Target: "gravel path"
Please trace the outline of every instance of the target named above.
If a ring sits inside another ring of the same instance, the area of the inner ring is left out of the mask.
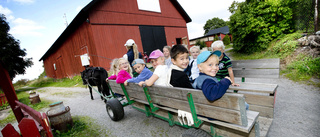
[[[65,106],[69,106],[71,109],[71,115],[74,116],[78,115],[81,116],[89,116],[93,118],[95,122],[105,129],[104,132],[111,136],[123,137],[132,136],[146,137],[155,136],[179,136],[186,130],[182,127],[178,126],[169,127],[168,122],[152,117],[146,117],[145,114],[134,109],[130,106],[124,107],[125,114],[124,119],[117,122],[112,121],[106,112],[105,103],[100,99],[99,94],[95,92],[93,93],[95,100],[91,100],[89,94],[88,89],[84,88],[63,88],[49,87],[45,88],[37,89],[41,99],[46,99],[54,101],[63,101]],[[248,77],[247,82],[259,82],[274,83],[279,85],[276,97],[274,120],[267,136],[276,137],[307,136],[320,136],[320,89],[312,86],[296,83],[286,79],[282,78],[276,80],[256,79],[249,79]]]

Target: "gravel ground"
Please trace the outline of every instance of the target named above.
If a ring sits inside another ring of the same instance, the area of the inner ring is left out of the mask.
[[[69,106],[71,109],[71,115],[89,116],[93,118],[95,122],[105,129],[104,132],[111,136],[115,136],[119,137],[130,136],[148,137],[153,136],[179,136],[186,130],[182,127],[178,126],[169,127],[168,122],[152,117],[146,117],[145,114],[134,109],[130,106],[124,107],[125,115],[123,119],[117,122],[112,121],[106,112],[105,103],[100,99],[99,94],[95,92],[93,93],[95,100],[91,100],[88,89],[84,88],[63,88],[49,87],[47,88],[36,89],[44,92],[39,92],[39,94],[41,99],[47,99],[55,101],[63,101],[65,106]],[[284,78],[274,80],[258,79],[249,79],[248,77],[247,82],[259,82],[274,83],[279,85],[276,97],[274,120],[269,131],[268,136],[273,137],[309,136],[320,136],[320,89],[312,86],[296,83]],[[15,122],[16,129],[18,129],[16,125]]]

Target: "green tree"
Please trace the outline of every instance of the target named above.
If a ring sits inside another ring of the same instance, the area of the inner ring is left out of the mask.
[[[222,42],[223,40],[224,45],[229,45],[230,43],[230,39],[228,35],[227,35],[223,38]]]
[[[209,32],[210,30],[222,27],[227,26],[227,24],[224,20],[217,17],[214,17],[214,18],[207,20],[205,26],[203,27],[205,31],[205,34]]]
[[[282,2],[282,0],[274,0],[276,1],[256,2],[252,2],[248,3],[244,2],[238,5],[239,6],[233,15],[230,16],[230,21],[229,25],[230,31],[233,36],[233,46],[234,50],[244,53],[251,53],[263,50],[267,48],[269,43],[274,39],[283,34],[293,33],[292,22],[292,11],[289,6]]]
[[[11,79],[12,79],[18,74],[25,74],[25,71],[27,67],[31,67],[32,64],[33,66],[32,58],[24,58],[26,55],[26,49],[20,49],[20,44],[19,40],[16,40],[12,35],[8,33],[10,29],[9,25],[6,21],[5,15],[1,14],[0,17],[0,46],[1,44],[0,51],[0,62],[3,62],[5,67],[8,72]]]
[[[197,40],[196,41],[195,45],[200,46],[200,50],[201,49],[205,47],[207,47],[206,43],[204,41],[200,41],[199,39]]]

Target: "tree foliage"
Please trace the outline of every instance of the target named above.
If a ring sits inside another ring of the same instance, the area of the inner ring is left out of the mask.
[[[222,42],[223,40],[224,45],[229,45],[230,43],[230,39],[228,35],[227,35],[223,38]]]
[[[229,25],[230,31],[233,36],[233,46],[234,50],[244,53],[251,53],[263,50],[267,48],[269,43],[275,38],[283,34],[293,33],[292,20],[292,10],[286,3],[282,3],[282,0],[274,0],[276,1],[254,2],[256,1],[250,2],[244,2],[238,5],[237,9],[234,14],[230,16],[230,21]]]
[[[20,49],[20,44],[19,40],[16,40],[12,35],[8,33],[10,29],[5,17],[2,13],[0,16],[0,46],[1,44],[0,51],[0,61],[5,64],[4,65],[9,74],[10,78],[12,79],[18,74],[25,74],[25,71],[27,67],[31,67],[32,64],[33,66],[32,58],[24,58],[26,55],[26,49]]]
[[[210,30],[222,27],[227,26],[227,22],[224,21],[224,20],[217,17],[214,17],[214,18],[207,20],[205,26],[203,27],[205,31],[205,34],[209,32]]]

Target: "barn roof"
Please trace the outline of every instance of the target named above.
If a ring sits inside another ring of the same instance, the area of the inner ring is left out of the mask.
[[[63,32],[53,44],[47,51],[40,59],[39,61],[43,60],[46,58],[62,45],[63,42],[67,39],[69,35],[73,33],[88,17],[90,9],[98,2],[102,0],[93,0],[83,8],[76,16]],[[170,0],[171,2],[178,11],[182,16],[186,22],[187,23],[191,22],[192,21],[191,19],[182,7],[178,2],[177,0]]]
[[[230,34],[229,31],[229,27],[227,26],[223,26],[225,27],[222,27],[215,29],[210,30],[210,31],[203,36],[192,39],[189,40],[191,41],[203,38],[217,34]]]

